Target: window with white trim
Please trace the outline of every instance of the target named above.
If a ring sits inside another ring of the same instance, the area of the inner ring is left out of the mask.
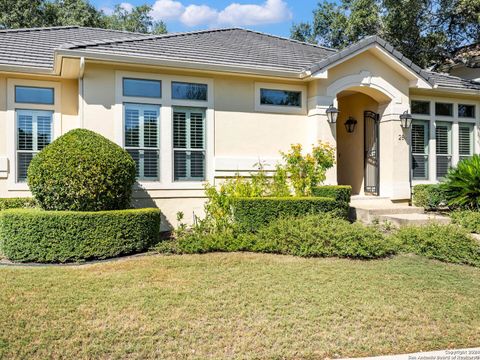
[[[17,162],[16,166],[17,174],[17,182],[25,182],[27,178],[27,171],[32,158],[47,145],[52,141],[52,116],[53,112],[49,111],[33,110],[16,110],[16,127],[17,137],[16,158]]]
[[[126,149],[135,161],[136,165],[136,172],[138,180],[153,181],[159,181],[159,157],[160,153],[159,148],[159,121],[160,107],[155,105],[135,104],[128,103],[124,105],[124,145]]]
[[[411,146],[412,160],[412,175],[413,179],[417,179],[422,180],[428,179],[429,157],[429,121],[420,121],[416,120],[412,122],[411,129],[412,142]]]
[[[459,161],[469,158],[473,155],[474,149],[474,123],[459,123],[458,139],[459,149]]]
[[[174,168],[174,181],[201,181],[205,179],[205,151],[206,147],[205,134],[205,110],[201,109],[185,108],[175,107],[173,113],[173,136]]]
[[[437,179],[441,179],[447,174],[448,170],[452,165],[452,124],[448,122],[436,122],[435,126],[436,146],[436,173]]]

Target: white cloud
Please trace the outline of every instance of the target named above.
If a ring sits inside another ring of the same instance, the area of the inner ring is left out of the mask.
[[[209,24],[213,24],[217,22],[219,14],[218,11],[206,5],[188,5],[183,13],[180,18],[180,21],[184,24],[191,27],[200,25]]]
[[[232,3],[222,10],[215,9],[206,5],[190,5],[186,6],[179,1],[173,0],[157,0],[153,5],[151,14],[155,20],[178,20],[187,26],[192,27],[202,25],[206,25],[210,27],[221,25],[236,26],[246,26],[276,23],[291,19],[292,14],[284,0],[266,0],[262,5],[254,4],[246,4]]]
[[[126,2],[122,2],[121,4],[120,2],[120,7],[121,7],[129,12],[131,12],[134,7],[132,4]]]
[[[173,0],[158,0],[153,4],[151,13],[152,17],[157,20],[163,20],[178,19],[185,12],[185,8],[181,2]]]
[[[292,15],[286,3],[282,0],[267,0],[264,4],[260,5],[232,3],[219,13],[218,22],[222,24],[237,25],[250,25],[267,24],[281,22],[285,20],[291,19]]]

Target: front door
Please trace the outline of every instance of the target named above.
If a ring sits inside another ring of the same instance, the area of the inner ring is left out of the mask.
[[[365,194],[379,196],[379,118],[379,114],[371,111],[365,111],[364,115],[364,190]]]

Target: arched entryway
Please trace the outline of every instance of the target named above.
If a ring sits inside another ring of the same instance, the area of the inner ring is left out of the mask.
[[[351,185],[353,195],[379,195],[380,187],[380,149],[379,145],[380,129],[379,124],[384,108],[392,100],[378,90],[353,87],[342,91],[337,94],[337,102],[340,113],[338,117],[336,130],[337,138],[337,182],[341,185]],[[354,129],[351,124],[355,124]]]

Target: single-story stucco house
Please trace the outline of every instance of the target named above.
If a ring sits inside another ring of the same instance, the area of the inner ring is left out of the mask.
[[[480,151],[478,128],[480,117],[480,82],[422,70],[378,36],[368,37],[341,51],[248,30],[234,28],[152,36],[125,32],[71,26],[65,27],[7,30],[0,31],[0,197],[29,196],[25,173],[32,157],[55,138],[74,128],[87,128],[103,135],[128,150],[137,163],[138,183],[134,195],[137,206],[156,204],[172,223],[177,211],[183,211],[188,221],[203,210],[205,182],[215,183],[238,172],[249,173],[260,160],[272,167],[279,159],[279,152],[298,142],[307,150],[318,141],[329,142],[337,148],[337,165],[328,173],[327,184],[351,184],[354,194],[385,197],[395,201],[408,201],[413,184],[437,182],[458,161]],[[327,116],[327,109],[339,111],[338,118]],[[409,124],[408,117],[411,113],[414,121]]]

